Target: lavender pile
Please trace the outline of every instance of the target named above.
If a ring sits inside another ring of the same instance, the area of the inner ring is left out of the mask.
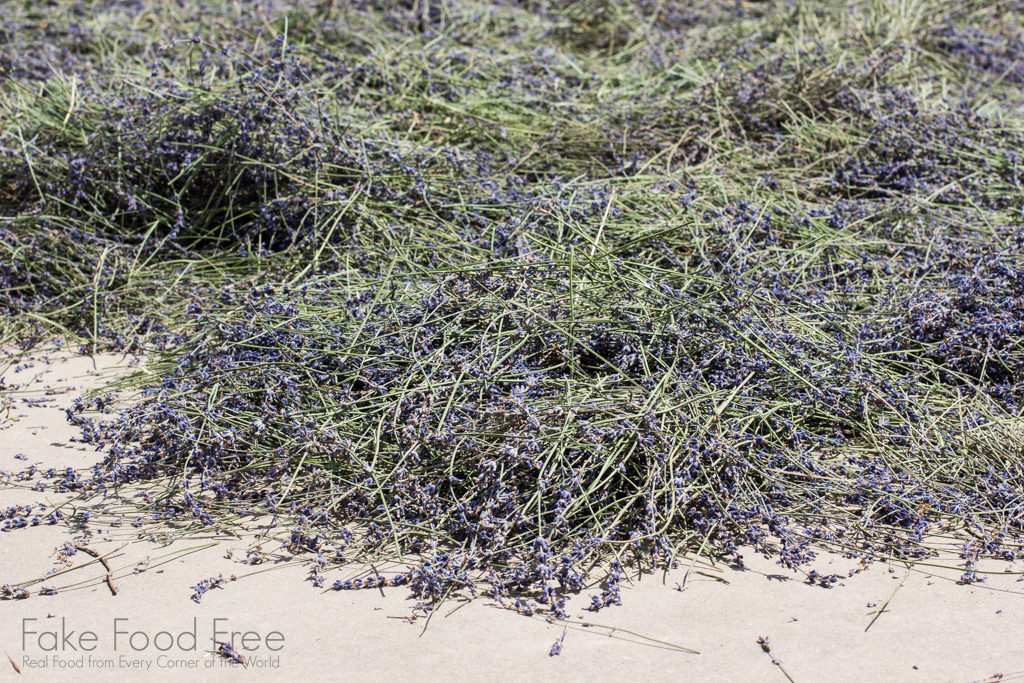
[[[1024,525],[1024,207],[1020,5],[739,3],[486,3],[468,2],[267,5],[266,12],[214,3],[206,15],[144,2],[116,5],[54,38],[25,15],[4,27],[2,137],[0,309],[12,323],[4,338],[27,345],[57,335],[91,348],[148,348],[150,373],[132,379],[144,398],[105,422],[83,414],[87,401],[68,412],[103,458],[89,473],[66,472],[34,485],[83,492],[95,501],[116,487],[144,483],[152,490],[131,523],[203,529],[273,517],[290,552],[314,556],[314,584],[329,587],[336,563],[387,560],[409,565],[401,574],[337,582],[336,589],[407,585],[428,605],[457,590],[487,592],[519,609],[564,615],[565,594],[601,577],[592,610],[619,603],[618,584],[628,567],[668,567],[696,548],[741,562],[744,547],[773,556],[786,568],[801,569],[824,547],[864,560],[928,558],[940,538],[961,544],[966,583],[981,579],[980,558],[1017,559]],[[129,59],[95,37],[100,29],[132,46]],[[809,572],[811,582],[831,587],[838,577]]]

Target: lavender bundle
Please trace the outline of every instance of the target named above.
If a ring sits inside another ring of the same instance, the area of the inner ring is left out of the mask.
[[[135,524],[219,529],[269,516],[286,529],[285,548],[314,555],[317,586],[337,562],[393,560],[411,567],[392,579],[378,574],[336,588],[407,584],[428,604],[456,591],[485,591],[529,612],[524,590],[561,616],[565,593],[602,578],[594,610],[619,602],[618,584],[629,567],[669,567],[688,551],[713,552],[739,562],[746,546],[799,570],[825,547],[862,559],[922,560],[950,538],[960,544],[969,582],[981,557],[1016,558],[1020,551],[1024,309],[1021,41],[1013,3],[948,5],[664,3],[466,2],[268,5],[270,20],[246,6],[208,8],[217,21],[158,3],[117,3],[89,22],[46,25],[23,15],[4,27],[0,165],[0,310],[8,321],[2,338],[28,346],[55,335],[93,349],[149,349],[151,371],[128,380],[144,397],[108,422],[95,422],[80,405],[69,416],[105,454],[90,474],[52,472],[53,486],[89,495],[141,482],[158,491],[135,511]],[[131,46],[131,58],[98,38],[104,31]],[[811,571],[809,580],[827,587],[837,579]]]

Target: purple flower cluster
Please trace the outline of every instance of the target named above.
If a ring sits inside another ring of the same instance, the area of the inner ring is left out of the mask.
[[[938,50],[970,65],[974,71],[972,75],[988,76],[988,80],[996,79],[1020,86],[1024,85],[1024,43],[1019,32],[1014,32],[1005,24],[1002,32],[988,32],[977,26],[959,26],[952,22],[934,32],[933,43]]]
[[[158,514],[204,525],[255,513],[286,514],[299,522],[286,545],[293,552],[325,552],[337,522],[359,529],[344,545],[352,558],[382,547],[424,558],[404,579],[429,605],[454,589],[473,591],[481,580],[495,598],[533,590],[554,613],[562,611],[561,591],[582,589],[586,565],[622,544],[656,566],[672,565],[677,534],[693,533],[728,555],[744,543],[778,556],[780,564],[795,569],[814,559],[816,545],[843,546],[855,555],[922,557],[921,541],[944,515],[1000,515],[1002,530],[994,530],[986,554],[1013,553],[998,539],[1021,532],[1024,506],[1017,470],[994,466],[976,473],[977,488],[964,488],[951,472],[930,471],[928,485],[913,468],[895,467],[893,456],[933,444],[934,456],[958,463],[979,444],[962,431],[963,424],[985,425],[992,419],[966,405],[953,412],[931,401],[963,389],[924,365],[906,370],[905,362],[867,349],[879,330],[843,327],[837,315],[779,316],[776,308],[797,288],[806,302],[842,285],[836,260],[828,266],[836,279],[823,289],[813,267],[788,284],[779,263],[762,270],[757,279],[777,278],[757,301],[737,299],[756,256],[713,251],[710,239],[703,267],[719,275],[694,283],[681,273],[653,285],[621,261],[606,275],[590,272],[586,290],[570,286],[569,264],[538,262],[436,276],[424,282],[405,276],[363,282],[361,295],[324,289],[266,295],[261,289],[199,312],[173,372],[145,390],[149,397],[102,425],[71,416],[107,454],[84,486],[99,488],[174,474],[181,486]],[[720,230],[751,231],[752,206],[707,215]],[[591,609],[618,603],[622,567],[613,562]],[[836,503],[859,520],[856,530],[829,521]],[[375,576],[335,584],[341,589],[388,585]],[[868,439],[874,452],[852,456],[847,449]]]
[[[192,587],[193,592],[192,599],[195,603],[200,603],[205,593],[214,588],[217,588],[228,581],[234,579],[227,579],[222,576],[214,577],[200,581],[197,585]]]
[[[91,472],[49,471],[47,487],[96,500],[122,484],[171,481],[167,492],[122,522],[220,528],[265,515],[285,551],[314,556],[310,581],[339,590],[407,586],[427,613],[452,592],[488,595],[520,613],[565,618],[566,596],[600,580],[588,610],[617,606],[628,566],[671,567],[693,543],[740,563],[744,544],[801,570],[826,546],[862,560],[923,558],[931,534],[969,528],[964,581],[974,581],[982,557],[1016,558],[1024,525],[1019,419],[1024,399],[1024,135],[1011,118],[1021,94],[1020,28],[965,7],[897,40],[845,8],[706,2],[579,3],[560,0],[443,3],[370,1],[275,7],[288,18],[273,25],[248,5],[176,22],[160,2],[113,3],[104,16],[135,61],[130,79],[91,51],[100,41],[83,5],[52,26],[22,12],[0,30],[0,69],[22,87],[4,102],[20,128],[0,141],[0,314],[17,323],[25,347],[58,329],[86,346],[159,350],[138,401],[106,422],[83,413],[111,410],[110,396],[75,402],[66,416],[103,455]],[[391,579],[376,571],[331,581],[335,567],[373,556],[407,567]],[[12,507],[3,513],[4,530],[42,523],[42,511]],[[831,29],[793,37],[791,11]],[[220,576],[195,585],[193,600],[226,581]],[[808,582],[828,588],[839,579],[810,571]],[[39,475],[34,466],[4,478],[26,483]],[[260,544],[245,559],[258,564],[267,556]]]

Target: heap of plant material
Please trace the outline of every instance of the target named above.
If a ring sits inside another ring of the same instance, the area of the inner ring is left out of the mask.
[[[969,582],[980,557],[1017,558],[1024,524],[1024,429],[1024,200],[1020,31],[1011,2],[989,6],[778,4],[751,9],[730,3],[490,4],[454,2],[401,7],[279,7],[269,39],[245,7],[216,8],[212,24],[161,7],[118,6],[94,21],[131,42],[136,58],[121,60],[109,46],[68,59],[68,72],[38,68],[30,49],[11,56],[1,177],[8,178],[0,303],[23,344],[57,333],[92,347],[145,345],[162,349],[134,381],[144,396],[107,423],[69,413],[105,455],[86,477],[72,471],[54,484],[91,495],[142,481],[163,487],[135,523],[225,527],[270,513],[290,530],[288,548],[317,553],[318,586],[331,563],[386,558],[413,565],[400,579],[429,601],[478,584],[496,596],[533,589],[556,615],[597,566],[607,578],[593,608],[616,602],[623,566],[669,566],[692,549],[733,556],[750,546],[798,569],[824,546],[864,559],[924,559],[936,537],[960,538]],[[12,25],[9,45],[32,43],[28,19]],[[123,28],[145,16],[153,25],[140,35]]]

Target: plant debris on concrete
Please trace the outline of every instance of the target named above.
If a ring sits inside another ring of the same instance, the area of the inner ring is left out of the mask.
[[[189,4],[54,2],[50,8],[13,4],[0,32],[0,299],[4,343],[147,353],[147,368],[121,383],[140,398],[116,413],[103,395],[86,398],[67,412],[103,457],[92,470],[7,474],[10,482],[97,498],[126,485],[148,484],[133,523],[139,527],[224,528],[271,516],[289,551],[314,557],[314,585],[341,589],[407,585],[428,607],[454,594],[482,594],[564,618],[565,595],[600,581],[591,610],[620,602],[619,584],[630,570],[671,567],[688,551],[741,563],[746,548],[800,571],[824,548],[863,560],[927,560],[937,538],[960,543],[965,583],[981,581],[980,558],[1017,559],[1024,519],[1024,261],[1024,51],[1021,3],[482,2]],[[333,566],[385,560],[407,566],[400,574],[331,582]],[[808,580],[828,588],[840,577],[810,571]]]

